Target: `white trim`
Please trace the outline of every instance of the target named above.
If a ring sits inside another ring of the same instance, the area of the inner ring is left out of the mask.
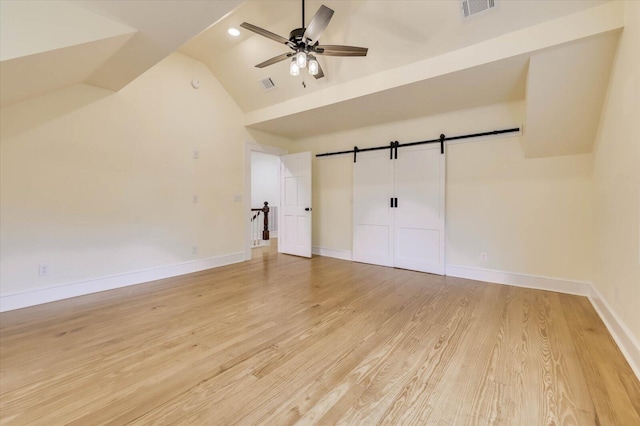
[[[545,277],[480,268],[455,265],[446,265],[446,275],[454,277],[464,278],[482,281],[528,288],[544,290],[564,293],[585,296],[589,296],[591,287],[590,283],[549,277]]]
[[[0,296],[0,312],[8,311],[55,301],[104,291],[195,272],[245,261],[245,252],[231,254],[190,261],[154,268],[92,279],[30,290],[23,292]]]
[[[608,330],[637,377],[640,381],[640,342],[617,314],[608,304],[594,285],[591,285],[589,298],[594,308],[599,315]]]
[[[330,249],[317,246],[312,246],[312,254],[328,257],[351,261],[352,259],[352,252],[350,251],[344,250]]]
[[[287,149],[245,141],[244,177],[245,180],[244,191],[243,211],[246,212],[244,239],[244,248],[245,260],[251,260],[252,256],[251,247],[251,224],[250,220],[251,216],[251,152],[254,151],[280,156],[288,154],[288,150]]]

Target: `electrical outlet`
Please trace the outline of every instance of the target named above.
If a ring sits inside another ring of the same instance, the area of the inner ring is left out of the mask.
[[[197,255],[198,253],[198,246],[192,246],[192,255]]]
[[[193,203],[198,203],[199,201],[199,197],[198,195],[194,195],[193,198]]]
[[[487,260],[487,253],[485,252],[480,252],[480,259],[482,262],[486,262]]]
[[[200,158],[199,153],[199,151],[198,150],[194,150],[193,153],[193,159],[198,159]]]
[[[39,271],[38,273],[40,277],[48,276],[49,274],[49,269],[48,265],[43,264],[39,264],[41,265],[38,265]]]
[[[233,197],[233,201],[236,202],[241,202],[242,200],[242,195],[238,194],[235,194]]]

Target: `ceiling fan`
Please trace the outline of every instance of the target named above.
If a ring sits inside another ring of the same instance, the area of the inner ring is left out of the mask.
[[[309,72],[316,80],[325,76],[323,71],[314,55],[335,56],[367,56],[368,48],[338,45],[319,45],[318,41],[328,25],[334,13],[332,9],[322,5],[315,14],[307,27],[305,27],[305,2],[302,0],[302,28],[293,29],[290,33],[288,39],[257,26],[244,22],[239,26],[289,47],[292,51],[274,57],[256,65],[258,69],[292,58],[290,65],[290,74],[295,76],[300,74],[300,69],[308,66]]]

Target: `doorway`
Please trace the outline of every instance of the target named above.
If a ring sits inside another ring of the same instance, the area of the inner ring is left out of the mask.
[[[252,248],[263,245],[270,245],[269,238],[278,238],[278,211],[280,203],[279,177],[280,163],[280,157],[272,154],[254,151],[251,151],[251,192],[252,230],[251,234]]]
[[[267,201],[270,211],[268,218],[270,237],[277,238],[277,229],[278,223],[277,212],[280,202],[279,174],[280,164],[280,156],[289,152],[285,149],[251,142],[247,142],[245,146],[245,191],[244,195],[246,216],[245,223],[245,259],[249,261],[252,257],[251,243],[255,233],[252,224],[252,219],[256,212],[250,209],[262,209]],[[259,216],[261,222],[263,216]]]

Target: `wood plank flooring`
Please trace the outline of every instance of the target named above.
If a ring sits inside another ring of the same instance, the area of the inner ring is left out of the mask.
[[[8,425],[188,424],[201,425],[303,424],[554,425],[640,425],[640,385],[586,298],[393,269],[321,257],[309,260],[279,254],[268,248],[256,252],[252,261],[183,276],[0,314],[0,423]]]

